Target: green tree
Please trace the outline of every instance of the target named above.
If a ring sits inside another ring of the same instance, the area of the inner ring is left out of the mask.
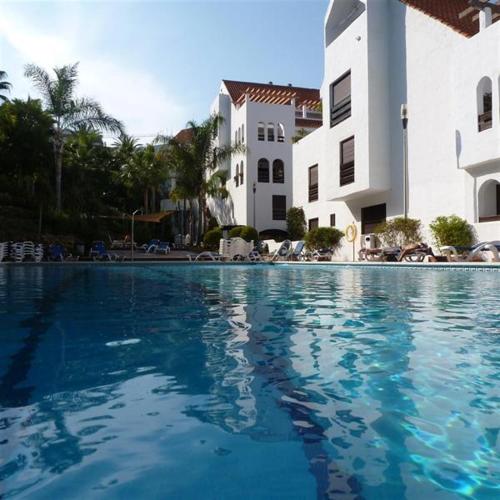
[[[308,232],[305,237],[306,246],[308,250],[313,250],[330,249],[335,250],[340,247],[340,242],[345,233],[333,227],[319,227]]]
[[[8,75],[5,71],[0,70],[0,101],[8,101],[8,99],[4,92],[9,92],[12,87],[11,83],[9,83],[6,79]]]
[[[475,239],[472,226],[465,220],[455,215],[449,216],[438,216],[430,225],[430,229],[436,242],[439,247],[444,246],[462,246],[467,247],[473,244]]]
[[[287,217],[287,229],[289,236],[291,240],[300,240],[303,238],[306,231],[306,224],[305,215],[304,211],[302,207],[291,207],[287,212],[286,219]]]
[[[51,195],[48,186],[52,162],[51,149],[51,132],[52,120],[50,116],[43,111],[40,101],[31,99],[24,101],[15,99],[0,106],[0,166],[1,190],[28,201],[34,197],[39,201],[42,197],[46,199]]]
[[[176,186],[173,191],[185,199],[196,199],[198,210],[198,241],[205,231],[209,215],[207,201],[208,197],[223,199],[229,195],[226,185],[227,171],[219,169],[232,154],[245,151],[245,147],[241,145],[215,146],[214,140],[218,129],[223,120],[219,115],[213,115],[200,124],[193,121],[188,122],[189,140],[179,140],[174,138],[169,141],[168,146],[169,163],[176,179]]]
[[[86,125],[98,130],[107,130],[113,132],[122,132],[123,128],[121,122],[105,113],[97,101],[87,98],[77,98],[75,93],[78,82],[78,63],[54,68],[55,78],[51,78],[45,70],[33,64],[25,66],[25,76],[29,78],[40,92],[47,111],[53,118],[53,133],[52,137],[54,158],[56,169],[55,182],[56,208],[59,212],[62,208],[62,180],[64,153],[65,144],[69,136],[81,126]]]
[[[140,189],[143,194],[144,209],[146,213],[156,210],[156,195],[159,185],[165,181],[168,175],[167,168],[164,157],[157,152],[152,144],[142,147],[135,147],[132,153],[121,167],[120,176],[125,185],[131,190]]]
[[[397,217],[386,221],[376,227],[375,230],[382,243],[388,246],[404,246],[410,244],[415,244],[422,241],[421,226],[421,220],[402,217]]]

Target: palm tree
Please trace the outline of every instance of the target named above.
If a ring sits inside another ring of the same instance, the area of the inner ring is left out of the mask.
[[[120,169],[120,178],[129,189],[141,189],[144,197],[144,209],[146,213],[156,210],[156,193],[160,184],[166,180],[167,176],[167,169],[164,161],[161,155],[156,152],[154,146],[150,144],[144,147],[137,147],[134,142],[126,140],[128,146],[134,146],[131,154],[129,154]],[[151,192],[151,199],[148,197]]]
[[[8,75],[5,71],[0,70],[0,92],[3,91],[10,92],[10,90],[12,86],[6,79]],[[0,93],[0,101],[4,102],[8,100],[7,96],[3,95],[5,94]]]
[[[192,121],[187,124],[190,135],[189,141],[179,141],[174,138],[169,141],[170,159],[170,165],[176,176],[176,189],[184,195],[196,199],[198,203],[198,240],[205,231],[208,217],[207,197],[225,199],[229,194],[225,186],[227,178],[227,171],[219,169],[226,160],[230,159],[232,154],[243,152],[246,148],[242,145],[215,146],[214,141],[217,130],[224,119],[219,115],[213,115],[200,124]]]
[[[31,79],[34,85],[39,91],[45,104],[46,110],[53,118],[53,149],[56,168],[56,207],[59,212],[62,208],[62,178],[64,147],[67,137],[74,131],[84,126],[91,127],[97,130],[107,130],[111,132],[122,132],[123,128],[121,122],[105,113],[97,101],[87,98],[77,98],[74,93],[78,82],[78,63],[54,68],[55,78],[51,78],[45,70],[33,64],[25,66],[25,76]]]

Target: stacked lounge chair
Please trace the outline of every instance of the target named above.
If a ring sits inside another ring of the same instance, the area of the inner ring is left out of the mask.
[[[483,261],[488,260],[488,253],[491,257],[491,261],[500,262],[500,240],[493,240],[495,241],[482,242],[469,247],[464,247],[446,246],[440,247],[441,254],[446,255],[450,261]]]
[[[0,262],[1,262],[9,257],[9,243],[7,242],[1,242],[0,245]]]

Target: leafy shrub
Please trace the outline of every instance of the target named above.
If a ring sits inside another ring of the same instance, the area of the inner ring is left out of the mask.
[[[440,246],[470,246],[474,241],[474,235],[472,227],[468,223],[467,221],[455,215],[449,216],[439,216],[429,226],[437,245]]]
[[[244,226],[241,231],[240,236],[242,238],[246,241],[248,242],[253,241],[256,243],[259,237],[258,233],[256,229],[250,226]]]
[[[291,240],[299,240],[303,238],[306,230],[306,223],[304,211],[302,207],[291,207],[287,212],[286,221],[287,219],[287,230],[289,234]]]
[[[341,231],[332,227],[319,227],[308,232],[305,236],[306,248],[311,251],[329,248],[335,250],[340,246],[340,241],[345,234]]]
[[[401,217],[397,217],[381,224],[376,227],[375,231],[383,244],[389,246],[404,246],[410,244],[418,243],[422,241],[421,228],[421,220]]]
[[[205,232],[203,240],[204,247],[213,250],[217,250],[219,247],[219,243],[222,236],[222,229],[218,227]]]
[[[244,239],[244,240],[248,242],[252,241],[257,241],[259,237],[257,230],[251,226],[238,226],[230,230],[229,235],[230,238],[240,237]]]
[[[239,226],[232,228],[229,232],[229,238],[241,237],[241,232],[244,226]]]

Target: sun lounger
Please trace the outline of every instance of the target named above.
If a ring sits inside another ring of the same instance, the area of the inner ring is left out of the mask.
[[[446,255],[450,261],[483,261],[488,260],[488,252],[491,256],[491,261],[500,262],[500,241],[496,240],[494,241],[482,242],[470,247],[450,246],[446,246],[440,247],[441,254]]]
[[[292,242],[292,250],[290,254],[288,256],[288,260],[296,261],[303,260],[304,256],[305,242],[301,240],[300,241]]]
[[[7,242],[3,242],[1,243],[0,244],[0,262],[1,262],[9,257],[9,243]]]
[[[116,254],[110,254],[107,250],[103,241],[95,241],[92,245],[90,250],[89,255],[93,260],[119,260],[119,256]]]
[[[271,259],[272,261],[283,260],[287,260],[288,258],[291,254],[293,250],[292,246],[292,242],[289,240],[284,240],[281,244],[279,248],[274,252]]]
[[[159,242],[154,251],[156,252],[154,253],[162,253],[166,255],[168,252],[169,254],[171,250],[170,248],[170,244],[167,242]]]

